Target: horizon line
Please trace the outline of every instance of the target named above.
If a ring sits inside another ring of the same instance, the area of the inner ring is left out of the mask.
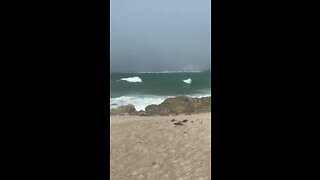
[[[146,73],[144,74],[151,73],[192,73],[207,72],[212,70],[202,70],[200,71],[153,71],[155,72],[149,71],[147,71],[143,72],[145,71],[135,72],[109,72],[112,73],[133,73],[142,74]]]

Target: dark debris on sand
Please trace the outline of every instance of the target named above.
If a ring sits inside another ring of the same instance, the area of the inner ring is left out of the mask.
[[[186,125],[184,123],[188,122],[188,121],[186,118],[185,120],[179,121],[178,121],[174,123],[173,124],[177,126],[178,125]],[[171,120],[171,122],[175,121],[173,120],[175,119]]]
[[[175,122],[174,125],[184,125],[182,122],[178,121],[179,122]]]

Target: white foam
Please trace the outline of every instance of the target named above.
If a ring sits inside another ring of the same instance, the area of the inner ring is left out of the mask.
[[[182,81],[188,84],[191,84],[192,80],[189,78],[189,79],[184,80]]]
[[[134,106],[137,111],[144,110],[145,110],[145,107],[152,104],[156,104],[157,105],[162,103],[167,97],[163,96],[146,96],[142,97],[138,96],[123,96],[115,98],[110,98],[110,108],[116,108],[120,106],[130,104],[134,105]]]
[[[119,79],[122,80],[130,82],[142,82],[141,78],[137,77],[131,77],[127,78],[123,78]]]
[[[112,109],[121,106],[129,104],[135,105],[134,106],[137,111],[143,110],[144,111],[146,106],[153,104],[158,105],[162,103],[166,99],[176,97],[174,96],[154,96],[148,95],[150,96],[123,96],[114,98],[110,98],[110,108]],[[206,97],[210,97],[211,96],[211,92],[208,92],[204,94],[201,94],[187,95],[187,97],[198,98]]]
[[[203,94],[191,95],[187,97],[197,98],[210,97],[211,96],[211,92],[210,94]]]

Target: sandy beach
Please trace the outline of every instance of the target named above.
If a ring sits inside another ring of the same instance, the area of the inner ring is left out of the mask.
[[[199,114],[184,115],[168,116],[135,116],[131,115],[119,116],[111,116],[110,127],[110,147],[111,165],[110,163],[111,180],[132,180],[136,179],[165,180],[207,180],[211,179],[211,113],[203,113]]]

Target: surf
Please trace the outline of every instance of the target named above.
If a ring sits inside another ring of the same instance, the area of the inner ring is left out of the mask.
[[[121,97],[111,98],[110,99],[110,107],[111,109],[119,107],[119,106],[131,104],[135,107],[137,111],[143,110],[149,105],[153,104],[157,105],[162,103],[168,97],[160,96],[119,96]]]
[[[134,82],[142,82],[142,79],[141,78],[136,76],[136,77],[122,78],[118,81],[121,81]]]
[[[189,78],[189,79],[184,80],[182,81],[188,84],[191,84],[192,80]]]

